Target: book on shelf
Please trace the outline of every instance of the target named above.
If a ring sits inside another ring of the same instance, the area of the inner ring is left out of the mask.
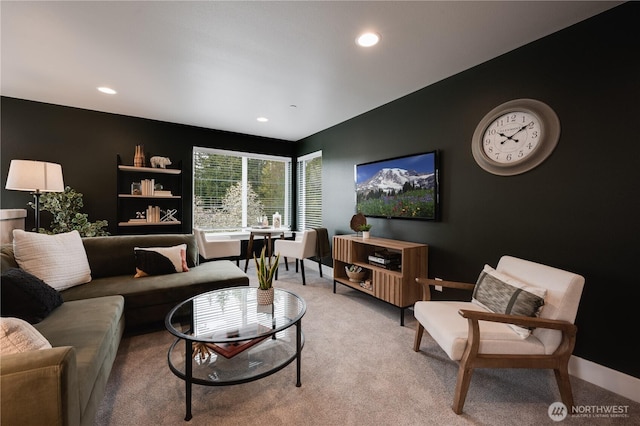
[[[155,179],[144,179],[140,181],[141,185],[141,195],[144,196],[153,196],[155,192],[154,188],[155,186]]]
[[[204,345],[219,354],[229,359],[269,337],[268,335],[258,337],[239,341],[219,343],[215,343],[203,342]],[[260,324],[252,324],[239,328],[232,329],[222,332],[215,333],[210,337],[213,341],[218,338],[227,338],[242,337],[242,335],[253,336],[257,334],[269,332],[271,329]]]
[[[148,222],[157,223],[155,222],[160,222],[160,207],[158,206],[153,206],[149,205],[146,212],[146,221]]]
[[[145,223],[147,222],[146,218],[133,218],[128,220],[129,223]]]
[[[172,192],[168,190],[154,190],[154,194],[152,195],[159,196],[172,196]]]

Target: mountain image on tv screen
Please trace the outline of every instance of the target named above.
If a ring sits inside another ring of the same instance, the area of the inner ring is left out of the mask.
[[[435,220],[437,215],[438,188],[436,152],[420,154],[363,164],[356,165],[356,197],[357,211],[369,217],[404,218]]]

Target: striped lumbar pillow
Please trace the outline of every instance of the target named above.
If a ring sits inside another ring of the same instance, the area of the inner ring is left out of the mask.
[[[472,302],[492,312],[533,317],[538,316],[544,304],[544,299],[546,295],[546,289],[536,287],[525,284],[513,278],[500,273],[490,266],[486,264],[479,277],[473,292]],[[528,337],[532,331],[526,328],[510,324],[509,326],[519,335],[523,338]]]

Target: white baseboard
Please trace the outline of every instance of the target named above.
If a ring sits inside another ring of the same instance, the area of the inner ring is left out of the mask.
[[[640,403],[640,379],[634,377],[576,356],[571,356],[569,364],[569,373],[574,376],[634,401]],[[323,264],[323,276],[328,277],[333,277],[333,268]],[[317,263],[313,262],[314,266],[317,267]],[[312,267],[310,263],[309,267]]]
[[[574,376],[632,400],[636,402],[640,402],[640,379],[634,377],[595,363],[572,355],[569,362],[569,373]]]

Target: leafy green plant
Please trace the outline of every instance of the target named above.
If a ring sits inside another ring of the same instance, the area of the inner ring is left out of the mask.
[[[259,281],[259,288],[263,290],[267,290],[272,287],[272,282],[278,267],[280,255],[278,252],[274,263],[272,264],[266,260],[265,255],[266,247],[263,247],[259,260],[254,254],[254,259],[256,264],[258,283]]]
[[[51,230],[40,228],[37,232],[49,234],[58,234],[77,230],[82,237],[106,236],[110,234],[105,229],[108,225],[108,221],[104,220],[100,220],[95,222],[90,222],[86,213],[79,213],[83,206],[83,194],[75,191],[66,185],[64,192],[51,192],[43,193],[40,198],[40,211],[46,211],[52,214]],[[35,203],[31,202],[28,205],[35,209]]]
[[[372,226],[371,224],[363,224],[358,227],[359,232],[360,231],[363,232],[370,231],[370,230]]]

